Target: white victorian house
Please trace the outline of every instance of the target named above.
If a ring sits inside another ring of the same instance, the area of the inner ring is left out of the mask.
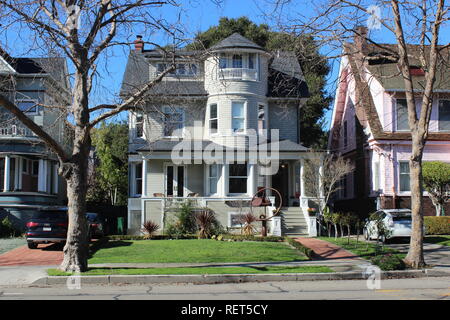
[[[128,233],[138,233],[143,222],[147,220],[153,220],[164,227],[164,215],[175,202],[190,199],[213,210],[224,227],[231,228],[236,227],[236,214],[249,212],[249,202],[258,190],[265,187],[273,187],[281,193],[281,199],[270,192],[266,193],[274,207],[281,204],[283,208],[282,229],[273,220],[269,227],[269,233],[298,235],[315,233],[315,223],[311,223],[306,209],[312,205],[304,193],[303,160],[315,154],[301,144],[299,111],[308,96],[308,90],[298,61],[292,52],[269,52],[239,34],[235,33],[206,51],[178,51],[174,57],[169,57],[159,50],[144,50],[141,36],[135,42],[135,50],[130,52],[122,84],[121,95],[124,99],[164,71],[169,63],[175,60],[176,70],[168,75],[155,87],[148,91],[145,101],[138,112],[129,112],[129,170]]]

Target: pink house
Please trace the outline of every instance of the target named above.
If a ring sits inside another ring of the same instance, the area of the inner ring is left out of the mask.
[[[375,44],[366,42],[367,28],[361,27],[356,32],[362,35],[355,38],[353,43],[347,43],[344,47],[345,56],[341,59],[338,82],[328,144],[330,150],[352,160],[355,168],[354,172],[346,176],[341,182],[341,188],[335,198],[334,206],[336,210],[355,211],[364,214],[380,208],[410,208],[409,160],[411,149],[411,137],[409,130],[403,80],[397,67],[397,46],[393,44]],[[422,161],[450,161],[450,72],[448,68],[441,68],[437,76],[428,139]],[[412,56],[410,61],[414,84],[417,95],[417,108],[420,112],[421,96],[424,80],[424,74],[419,62]],[[424,215],[435,215],[435,211],[430,199],[425,195]],[[413,55],[418,52],[419,46],[411,45],[409,52]],[[448,47],[444,54],[449,56]]]

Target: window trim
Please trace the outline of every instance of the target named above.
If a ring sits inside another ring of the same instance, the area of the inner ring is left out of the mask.
[[[227,188],[228,186],[227,194],[231,196],[247,195],[248,193],[248,187],[249,169],[249,165],[246,161],[245,163],[230,163],[228,164],[227,177]],[[230,179],[242,179],[245,178],[246,180],[245,187],[246,191],[242,193],[236,193],[230,192]],[[246,166],[246,176],[231,176],[230,173],[230,166],[233,165],[242,165],[245,164]]]
[[[213,164],[208,164],[206,167],[206,176],[207,184],[206,186],[207,190],[207,194],[210,196],[217,196],[219,193],[219,184],[221,167],[220,165],[216,163],[211,163]],[[216,181],[216,191],[215,193],[211,192],[211,186],[210,181],[213,179],[217,180]],[[217,167],[216,176],[214,177],[210,175],[210,170],[211,166],[215,166]]]
[[[134,138],[139,139],[137,138],[141,138],[145,139],[146,135],[145,134],[145,117],[143,113],[141,112],[135,112],[134,121]],[[142,124],[142,134],[140,137],[138,134],[137,128],[138,124]],[[142,117],[142,121],[139,121],[138,123],[138,117]]]
[[[411,181],[410,174],[409,161],[407,160],[399,160],[398,163],[398,187],[399,193],[410,193],[411,191],[411,184],[410,186]],[[408,175],[409,183],[409,189],[407,190],[401,190],[401,180],[402,176],[406,176],[404,175]],[[401,164],[404,163],[408,164],[408,173],[402,173],[401,170]]]
[[[133,165],[132,184],[133,182],[132,193],[133,193],[132,196],[135,197],[141,197],[142,195],[143,182],[142,169],[142,162],[134,162]],[[137,181],[140,180],[141,182],[141,189],[139,192],[137,189]],[[137,178],[137,172],[139,172],[141,173],[141,177],[139,178]],[[141,166],[140,170],[138,170],[138,167]]]
[[[404,132],[410,132],[409,123],[407,123],[408,128],[406,129],[399,129],[399,125],[398,108],[398,100],[405,100],[406,103],[406,98],[395,98],[395,131]],[[406,105],[406,108],[407,112],[408,112],[407,107]],[[405,113],[407,114],[407,118],[408,117],[408,113]]]
[[[242,135],[247,133],[247,100],[232,100],[231,103],[231,121],[230,126],[232,135]],[[239,118],[236,117],[236,119],[241,119],[243,120],[243,130],[241,131],[235,131],[233,125],[233,121],[235,118],[233,115],[233,104],[235,103],[242,103],[243,107],[243,118],[239,117]]]
[[[162,130],[163,130],[162,134],[163,138],[181,138],[185,136],[185,109],[182,107],[175,107],[163,106],[162,110],[164,117],[162,120],[162,125],[163,123]],[[171,110],[173,111],[168,113],[174,114],[173,109],[175,108],[181,111],[182,120],[176,122],[180,122],[182,124],[181,131],[181,135],[166,135],[165,132],[166,121],[165,117],[166,113],[166,110]]]
[[[219,134],[219,128],[218,124],[219,124],[218,118],[219,110],[218,103],[217,102],[209,104],[209,111],[208,115],[209,115],[208,127],[208,131],[210,136],[215,136]],[[218,123],[217,124],[216,132],[211,132],[211,121],[215,121],[214,120]],[[216,116],[215,118],[211,118],[211,106],[212,106],[215,105],[216,107]]]

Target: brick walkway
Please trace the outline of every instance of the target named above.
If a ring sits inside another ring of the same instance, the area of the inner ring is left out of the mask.
[[[305,246],[313,250],[317,256],[321,259],[355,259],[359,257],[348,251],[334,244],[321,240],[314,238],[305,238],[296,238],[295,240]]]
[[[40,244],[38,249],[30,249],[26,246],[22,246],[0,255],[0,266],[27,266],[50,265],[58,265],[62,262],[63,256],[62,248],[54,244]]]

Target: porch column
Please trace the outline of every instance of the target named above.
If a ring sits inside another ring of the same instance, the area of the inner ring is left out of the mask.
[[[16,166],[17,168],[18,166],[18,183],[16,185],[18,190],[22,190],[22,182],[23,164],[23,159],[22,157],[18,157],[16,161],[17,161]]]
[[[144,158],[142,164],[142,193],[141,197],[146,197],[147,195],[147,162],[149,161]]]
[[[249,166],[248,172],[247,187],[247,193],[249,196],[253,196],[256,192],[256,169],[255,164],[248,164]]]
[[[224,162],[222,165],[222,193],[221,195],[225,197],[228,195],[228,163]]]
[[[47,171],[46,160],[42,159],[39,159],[39,163],[38,182],[38,192],[46,192],[47,188]]]
[[[300,197],[305,197],[306,195],[305,191],[304,176],[304,159],[301,159],[300,162],[300,193]]]
[[[54,193],[57,194],[58,194],[59,180],[58,169],[58,165],[56,164],[55,163],[52,167],[52,168],[54,171],[54,176],[53,174],[54,180],[53,182],[52,182],[54,186]]]
[[[5,156],[4,175],[4,187],[3,191],[6,192],[10,191],[10,161],[11,159],[9,155],[7,155]]]

